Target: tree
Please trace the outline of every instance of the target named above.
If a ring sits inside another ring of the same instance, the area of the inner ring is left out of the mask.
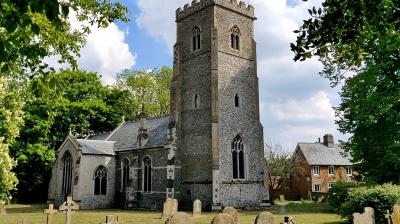
[[[295,174],[294,164],[294,159],[292,155],[283,151],[280,145],[265,144],[266,156],[266,164],[268,172],[269,184],[270,193],[272,197],[276,196],[279,191],[285,186],[290,179],[291,175]]]
[[[340,94],[342,102],[336,109],[337,123],[341,132],[353,134],[349,140],[343,144],[345,149],[352,155],[355,170],[366,177],[368,181],[380,183],[387,182],[399,183],[400,159],[400,71],[399,67],[400,61],[400,2],[395,0],[346,0],[342,1],[326,0],[322,3],[322,8],[313,8],[309,10],[311,18],[307,19],[299,29],[293,32],[298,33],[297,41],[291,44],[291,48],[295,55],[294,61],[305,60],[314,56],[318,57],[324,66],[321,75],[331,80],[333,87],[344,81],[344,85]]]
[[[123,96],[119,91],[102,85],[99,76],[95,73],[81,71],[63,70],[58,73],[52,73],[45,77],[36,77],[29,83],[25,102],[23,109],[25,113],[24,119],[25,123],[21,130],[21,134],[11,149],[11,154],[18,162],[18,166],[14,169],[19,180],[18,189],[16,193],[17,198],[26,200],[37,201],[46,198],[49,179],[52,165],[55,159],[55,151],[60,145],[70,131],[75,135],[82,137],[92,134],[111,131],[121,122],[123,114],[121,109],[116,105],[114,100],[115,96]],[[55,87],[52,87],[52,79],[56,82]],[[34,196],[30,192],[35,192]]]
[[[139,112],[132,119],[137,119],[144,114],[151,117],[169,114],[170,98],[170,82],[172,78],[172,69],[167,67],[163,67],[160,69],[154,69],[150,71],[140,70],[122,70],[117,76],[117,87],[124,90],[128,90],[131,94],[132,109]]]
[[[0,145],[0,206],[10,202],[11,196],[11,191],[14,190],[18,182],[14,172],[12,172],[13,167],[15,167],[16,163],[9,155],[9,145],[14,143],[15,138],[19,135],[19,127],[22,123],[22,101],[19,92],[16,88],[14,83],[8,80],[0,78],[0,122]]]
[[[3,0],[0,5],[0,69],[4,75],[21,78],[27,75],[41,74],[46,71],[47,65],[42,61],[46,56],[57,55],[61,57],[60,62],[66,62],[71,64],[73,68],[77,67],[75,56],[79,54],[79,50],[84,44],[86,35],[90,32],[90,25],[96,25],[99,27],[106,27],[115,20],[120,19],[126,22],[128,18],[124,17],[128,9],[119,3],[112,3],[108,1],[90,0],[73,0],[69,1],[47,0]],[[70,10],[75,12],[77,20],[82,22],[81,29],[73,30],[68,18]]]

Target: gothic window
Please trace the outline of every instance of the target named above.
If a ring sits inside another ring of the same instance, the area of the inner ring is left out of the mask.
[[[130,163],[128,159],[126,158],[125,157],[122,161],[122,182],[121,187],[122,185],[122,190],[125,191],[128,184],[130,168],[128,167],[130,167]]]
[[[235,101],[234,99],[235,103],[235,107],[239,107],[239,97],[237,93],[235,96]]]
[[[199,27],[197,26],[196,25],[193,29],[192,43],[192,47],[193,51],[199,50],[201,46],[201,34],[200,36],[201,31]]]
[[[231,149],[232,153],[232,157],[233,175],[233,179],[245,179],[245,167],[244,144],[240,136],[238,134],[233,140]]]
[[[104,166],[100,166],[95,170],[94,177],[95,184],[94,189],[94,194],[97,195],[106,195],[107,189],[107,171],[105,167]]]
[[[199,106],[200,100],[199,94],[197,93],[196,93],[194,95],[194,107],[196,110]]]
[[[235,25],[231,30],[231,47],[234,49],[239,50],[240,44],[240,34],[241,36],[239,28]]]
[[[152,176],[151,158],[147,157],[146,156],[143,160],[144,171],[143,174],[143,191],[146,192],[151,192],[152,188],[152,180],[151,176]]]
[[[66,151],[62,159],[63,169],[62,189],[62,193],[64,196],[68,196],[71,195],[72,177],[72,167],[73,167],[71,154],[67,151]]]

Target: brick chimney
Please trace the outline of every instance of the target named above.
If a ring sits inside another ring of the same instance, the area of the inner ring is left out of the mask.
[[[332,134],[325,134],[323,137],[323,144],[328,147],[330,148],[334,147],[334,139]]]

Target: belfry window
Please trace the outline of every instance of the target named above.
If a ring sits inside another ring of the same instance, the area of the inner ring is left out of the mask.
[[[245,175],[244,152],[244,145],[242,140],[240,136],[238,135],[233,139],[231,148],[232,156],[233,180],[234,179],[245,179]]]
[[[195,26],[192,31],[193,34],[192,39],[192,50],[195,51],[200,49],[201,45],[201,31],[199,27],[197,26]]]
[[[62,190],[62,194],[65,196],[67,196],[71,195],[72,179],[72,159],[71,155],[67,150],[64,155],[62,160],[63,168]]]
[[[195,93],[194,96],[194,100],[193,98],[194,102],[194,107],[196,110],[199,106],[200,100],[199,98],[200,98],[198,93]]]
[[[146,156],[143,160],[143,165],[144,169],[143,176],[143,185],[144,183],[143,190],[145,192],[151,192],[152,188],[152,173],[151,158],[147,157]]]
[[[240,48],[240,34],[241,36],[239,28],[235,25],[231,30],[231,47],[234,49],[239,50]]]
[[[129,179],[129,177],[130,167],[129,169],[130,164],[129,160],[126,158],[125,157],[122,161],[122,180],[121,187],[122,185],[122,190],[125,191],[127,187]]]
[[[95,181],[94,190],[94,195],[106,195],[107,189],[107,170],[104,166],[100,166],[95,170],[94,177],[94,183]]]
[[[235,100],[234,104],[235,102],[235,107],[239,107],[239,97],[237,93],[235,96],[234,102]]]

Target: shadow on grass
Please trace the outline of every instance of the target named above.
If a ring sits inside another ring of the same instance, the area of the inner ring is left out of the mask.
[[[6,212],[11,214],[14,213],[36,213],[44,211],[42,210],[46,208],[47,208],[45,204],[37,204],[27,205],[13,204],[15,205],[10,205],[6,207]]]
[[[297,204],[291,203],[287,205],[286,206],[286,213],[291,214],[309,214],[313,213],[326,214],[334,214],[334,212],[333,212],[329,209],[328,204],[322,203],[324,204],[308,203],[303,203]],[[273,215],[274,214],[279,214],[279,206],[275,204],[274,210],[272,210]]]

